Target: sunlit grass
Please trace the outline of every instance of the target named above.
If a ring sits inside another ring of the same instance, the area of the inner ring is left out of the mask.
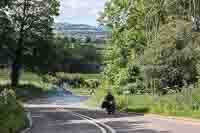
[[[31,72],[23,72],[20,77],[20,82],[28,82],[26,81],[33,82],[40,82],[41,81],[41,77],[36,74],[35,74]],[[0,83],[10,83],[10,71],[7,69],[0,69]]]
[[[193,88],[191,92],[189,91],[184,91],[189,89],[185,88],[182,92],[171,94],[159,96],[160,95],[131,95],[127,96],[123,95],[115,95],[117,106],[118,111],[134,112],[141,113],[150,113],[163,115],[170,116],[187,117],[200,119],[200,88]],[[100,107],[103,100],[107,92],[106,87],[101,86],[92,98],[88,101],[88,106],[93,106]]]
[[[89,74],[75,73],[68,73],[60,72],[55,74],[59,77],[67,77],[73,79],[71,78],[79,77],[85,79],[102,79],[102,78],[101,74],[96,73],[98,74]]]

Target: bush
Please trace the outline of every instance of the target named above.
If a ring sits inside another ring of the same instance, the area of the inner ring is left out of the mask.
[[[22,107],[17,101],[15,95],[14,97],[14,92],[10,91],[7,91],[5,96],[1,95],[0,98],[0,132],[3,133],[8,133],[12,130],[14,132],[15,132],[23,127],[25,127],[26,123],[25,124],[26,118],[25,111]],[[1,94],[3,94],[2,92]]]
[[[74,88],[79,88],[83,87],[90,88],[96,88],[98,87],[100,83],[98,78],[99,78],[97,74],[70,74],[62,72],[58,72],[60,73],[56,73],[56,78],[58,79],[57,84],[66,83],[70,85]]]
[[[127,84],[123,89],[124,90],[128,90],[132,93],[130,94],[136,94],[137,92],[137,84],[135,83],[129,83],[131,84]]]
[[[43,82],[48,83],[56,84],[58,81],[59,80],[55,77],[50,75],[44,75],[42,78]]]
[[[84,86],[88,88],[97,88],[100,84],[101,83],[97,80],[93,79],[91,80],[92,79],[88,80],[85,80]]]

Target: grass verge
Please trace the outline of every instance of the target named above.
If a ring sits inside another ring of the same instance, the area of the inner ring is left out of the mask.
[[[187,88],[183,88],[183,91],[179,93],[174,94],[170,94],[162,96],[156,95],[131,95],[127,96],[119,95],[115,95],[117,105],[117,109],[120,111],[127,112],[146,113],[157,114],[167,116],[185,117],[192,118],[200,119],[200,88],[194,88],[191,90]],[[100,107],[103,100],[107,92],[106,86],[102,85],[98,90],[98,91],[87,103],[87,105],[92,106]]]
[[[72,88],[68,90],[70,91],[74,94],[80,96],[90,96],[91,94],[91,92],[89,88]]]
[[[20,79],[20,83],[17,87],[13,88],[10,86],[9,73],[7,69],[4,70],[0,69],[0,133],[15,133],[26,126],[27,121],[26,114],[24,109],[21,105],[19,101],[24,101],[41,96],[42,95],[49,91],[52,87],[51,83],[43,82],[42,77],[39,76],[35,74],[28,72],[26,72],[22,74]],[[6,94],[4,92],[5,89],[8,90]]]

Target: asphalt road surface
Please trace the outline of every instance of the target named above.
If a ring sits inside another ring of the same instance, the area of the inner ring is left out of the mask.
[[[31,112],[33,121],[33,127],[27,133],[200,133],[200,123],[196,122],[183,121],[164,118],[153,116],[145,116],[142,114],[137,114],[117,113],[114,115],[107,115],[104,111],[100,110],[82,108],[78,108],[78,103],[77,106],[72,108],[70,102],[66,104],[67,98],[71,99],[74,95],[64,95],[63,97],[59,95],[59,105],[54,102],[52,103],[46,101],[51,101],[49,97],[45,100],[45,98],[42,98],[42,104],[39,103],[40,99],[36,100],[36,104],[34,104],[35,100],[31,102],[30,101],[31,105],[26,105],[28,110]],[[51,97],[54,99],[55,101],[55,97]],[[79,102],[80,100],[74,100]],[[80,98],[79,96],[75,98]],[[63,100],[63,104],[62,102],[61,98]]]

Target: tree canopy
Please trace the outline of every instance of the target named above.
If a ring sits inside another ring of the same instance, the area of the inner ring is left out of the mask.
[[[19,76],[19,72],[23,64],[25,68],[31,66],[31,70],[36,70],[33,64],[35,59],[39,61],[37,65],[42,64],[48,64],[48,58],[37,58],[40,57],[44,57],[45,50],[49,51],[48,47],[51,47],[49,43],[53,36],[53,28],[52,28],[54,21],[54,16],[58,16],[59,6],[59,1],[55,0],[12,0],[8,1],[0,2],[0,22],[2,26],[0,28],[0,39],[1,40],[0,48],[7,52],[12,62],[12,72],[11,77],[12,81],[12,85],[16,86],[18,82]],[[33,62],[30,61],[30,59],[33,60]],[[46,51],[46,56],[48,56],[47,53]]]
[[[186,1],[184,0],[120,0],[110,0],[105,5],[104,13],[103,11],[100,15],[99,20],[103,25],[109,26],[112,30],[112,39],[108,42],[111,48],[106,52],[107,66],[104,72],[106,80],[110,81],[110,83],[117,92],[122,93],[124,88],[129,88],[135,92],[135,88],[139,92],[146,90],[144,89],[154,88],[165,93],[164,91],[166,87],[173,89],[177,86],[180,88],[187,84],[193,84],[197,82],[199,58],[199,33],[193,31],[198,31],[199,23],[199,6],[198,8],[199,1],[193,0]]]

